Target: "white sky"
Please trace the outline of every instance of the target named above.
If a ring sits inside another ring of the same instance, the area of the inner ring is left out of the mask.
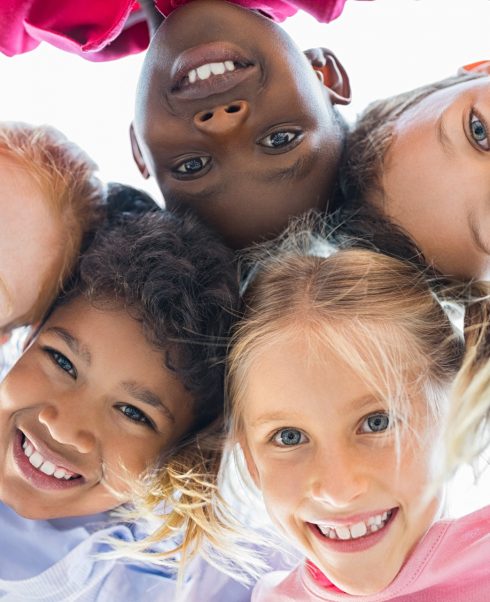
[[[350,119],[371,100],[392,94],[453,74],[459,65],[490,58],[490,0],[348,0],[344,13],[338,20],[328,25],[318,23],[307,15],[301,14],[289,20],[284,26],[302,48],[322,46],[332,49],[350,73],[353,92],[353,104],[344,112]],[[88,151],[99,164],[103,179],[120,181],[146,189],[158,198],[157,186],[142,179],[132,161],[127,131],[134,107],[134,92],[143,55],[108,63],[92,63],[44,45],[33,52],[13,58],[0,57],[1,120],[20,120],[54,125]],[[488,482],[470,496],[460,484],[455,506],[458,513],[488,502]]]

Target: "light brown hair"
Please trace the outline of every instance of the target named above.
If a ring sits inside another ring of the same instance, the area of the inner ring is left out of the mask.
[[[35,182],[44,196],[47,206],[62,226],[59,244],[61,250],[60,259],[54,270],[46,280],[38,296],[36,305],[20,319],[19,323],[31,323],[40,320],[51,304],[77,261],[85,234],[91,230],[100,216],[99,212],[103,198],[103,188],[100,180],[96,177],[97,165],[85,152],[56,129],[50,126],[36,126],[20,122],[0,122],[0,154],[14,161],[27,172]]]

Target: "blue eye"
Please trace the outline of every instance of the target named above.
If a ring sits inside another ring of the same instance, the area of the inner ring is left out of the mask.
[[[301,132],[295,131],[277,131],[261,139],[258,143],[263,146],[274,149],[278,149],[282,148],[287,147],[300,138]]]
[[[471,112],[470,119],[470,126],[471,136],[478,146],[484,150],[490,150],[490,142],[488,138],[488,133],[486,125],[483,120],[478,117],[474,112]]]
[[[144,424],[151,427],[151,428],[155,428],[153,423],[144,413],[134,406],[127,404],[123,404],[118,406],[119,411],[127,418],[133,422],[140,423]]]
[[[210,161],[210,157],[202,156],[195,156],[197,157],[192,157],[180,163],[174,170],[174,172],[180,175],[195,175],[199,173],[208,165]]]
[[[300,430],[293,428],[284,428],[274,434],[273,439],[274,443],[280,446],[285,446],[290,447],[299,445],[306,442],[307,440],[306,436]]]
[[[377,412],[366,417],[362,422],[359,430],[363,433],[379,433],[383,432],[387,430],[391,427],[391,422],[390,417],[387,413],[383,412]]]
[[[75,367],[65,355],[54,349],[46,346],[43,350],[60,369],[69,374],[72,378],[77,379],[77,371]]]

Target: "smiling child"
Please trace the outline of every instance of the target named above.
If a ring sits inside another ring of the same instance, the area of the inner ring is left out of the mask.
[[[490,89],[490,62],[484,61],[470,66],[459,75],[393,97],[372,103],[361,116],[349,138],[341,177],[347,205],[356,206],[366,203],[382,213],[408,233],[421,249],[427,261],[448,275],[466,279],[490,280],[490,212],[488,207],[490,144],[488,124]]]
[[[0,428],[2,432],[0,454],[0,519],[4,552],[0,570],[0,593],[32,600],[44,591],[50,600],[114,600],[115,590],[120,600],[139,600],[150,594],[168,600],[174,595],[174,574],[163,568],[136,560],[118,561],[98,554],[108,550],[107,536],[123,545],[140,539],[146,532],[135,523],[110,520],[108,511],[134,501],[134,492],[142,487],[145,496],[159,486],[168,493],[154,502],[162,508],[175,491],[167,473],[172,466],[190,474],[195,470],[203,475],[212,457],[203,440],[198,447],[196,439],[205,428],[209,430],[222,413],[224,342],[231,324],[237,296],[236,276],[231,253],[192,218],[180,218],[159,210],[136,215],[124,205],[96,235],[74,276],[23,354],[0,384]],[[178,541],[174,537],[182,522],[170,507],[166,518],[173,524],[172,535],[156,549],[169,555],[175,546],[191,552],[192,534]],[[165,518],[160,512],[158,528]]]
[[[237,442],[243,451],[250,476],[261,493],[269,515],[280,534],[304,554],[306,560],[290,573],[272,573],[259,582],[253,594],[253,601],[345,601],[360,597],[367,602],[395,600],[400,602],[486,600],[490,583],[487,561],[489,508],[458,520],[442,520],[443,490],[429,490],[440,470],[442,422],[447,413],[450,386],[465,376],[460,370],[466,353],[469,362],[478,340],[478,320],[488,311],[488,300],[474,304],[473,292],[461,285],[460,290],[437,288],[416,265],[366,249],[346,248],[338,250],[324,240],[300,229],[258,263],[246,295],[247,313],[237,328],[229,359],[229,389],[231,405],[231,443]],[[471,299],[473,322],[466,349],[462,332],[452,322],[440,300],[458,299]]]
[[[140,77],[132,139],[135,159],[143,175],[156,177],[168,208],[181,211],[190,208],[236,248],[279,233],[290,217],[311,208],[324,209],[328,203],[343,145],[345,127],[334,105],[350,102],[350,90],[347,73],[331,51],[310,53],[312,65],[287,34],[272,21],[255,12],[217,0],[204,0],[187,4],[171,14],[152,39]]]

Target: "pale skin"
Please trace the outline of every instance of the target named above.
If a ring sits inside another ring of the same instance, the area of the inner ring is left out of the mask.
[[[40,333],[0,385],[0,499],[21,515],[34,520],[93,514],[111,509],[131,498],[131,482],[157,461],[160,453],[170,447],[190,428],[192,420],[192,399],[180,381],[164,365],[164,354],[155,350],[147,341],[138,323],[123,310],[103,311],[96,309],[80,298],[55,311],[43,327]],[[19,462],[19,438],[23,442],[27,439],[46,459],[79,475],[70,488],[55,488],[55,476],[44,477],[25,470]]]
[[[489,280],[490,276],[490,132],[490,77],[485,77],[455,85],[433,93],[401,116],[395,127],[393,142],[387,153],[383,167],[382,184],[384,191],[382,206],[391,219],[402,226],[420,247],[427,260],[444,273],[459,278]],[[487,61],[479,70],[488,73],[490,69]]]
[[[240,403],[244,427],[240,440],[251,476],[262,493],[270,517],[281,532],[338,587],[349,594],[364,595],[381,591],[391,583],[414,547],[438,515],[440,500],[436,497],[421,504],[426,486],[431,482],[435,434],[426,422],[425,405],[427,401],[420,393],[413,396],[413,427],[426,443],[422,447],[414,441],[402,440],[401,455],[397,464],[394,434],[385,405],[357,373],[328,348],[319,345],[313,353],[311,343],[301,334],[287,334],[257,352],[248,374],[243,398]],[[358,523],[360,516],[376,515],[391,511],[394,517],[383,527],[382,536],[373,546],[361,550],[346,552],[322,536],[316,525],[343,526]]]
[[[24,318],[34,307],[44,283],[49,278],[56,278],[56,267],[61,259],[63,234],[61,222],[51,211],[47,200],[36,182],[25,167],[5,154],[0,153],[0,180],[1,184],[0,205],[0,217],[2,232],[0,239],[0,339],[13,327],[24,323]]]

